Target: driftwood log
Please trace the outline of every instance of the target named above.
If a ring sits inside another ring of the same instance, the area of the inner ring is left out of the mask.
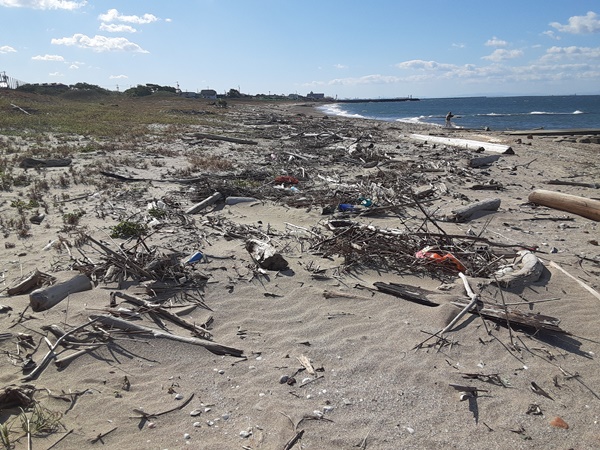
[[[244,357],[243,350],[218,344],[207,340],[190,337],[181,336],[172,334],[137,324],[115,317],[102,315],[98,316],[93,315],[91,318],[111,327],[127,331],[150,334],[157,338],[163,338],[200,346],[204,347],[211,352],[218,355],[228,355],[236,357]]]
[[[20,167],[25,169],[29,168],[46,167],[66,167],[71,164],[72,160],[68,158],[62,159],[44,159],[24,158],[20,163]]]
[[[505,145],[486,142],[463,139],[450,138],[439,136],[435,136],[415,134],[411,134],[410,137],[415,140],[428,142],[429,143],[437,143],[465,149],[478,151],[482,149],[489,152],[504,154],[514,154],[512,147]]]
[[[473,203],[464,207],[452,210],[450,215],[446,217],[446,221],[459,222],[465,222],[471,219],[476,213],[497,211],[501,204],[501,200],[497,198],[492,199],[488,199]]]
[[[469,161],[469,167],[473,168],[477,168],[487,166],[497,161],[501,158],[501,155],[490,155],[488,156],[473,158]]]
[[[189,208],[184,212],[187,214],[193,214],[215,203],[221,199],[222,195],[220,192],[215,192],[214,194]]]
[[[59,303],[68,296],[73,293],[89,290],[93,288],[92,282],[90,280],[86,275],[80,274],[68,280],[48,287],[38,289],[31,292],[29,296],[30,300],[30,305],[34,312],[38,312],[48,310]]]
[[[533,203],[564,211],[572,213],[596,221],[600,221],[600,201],[572,195],[546,190],[536,190],[529,194],[528,200]]]
[[[241,144],[252,145],[258,145],[257,141],[243,139],[224,136],[207,134],[201,133],[194,133],[194,137],[199,139],[218,140],[235,143]],[[193,142],[189,144],[196,144],[196,142]]]

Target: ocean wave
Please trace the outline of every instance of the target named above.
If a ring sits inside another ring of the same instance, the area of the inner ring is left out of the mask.
[[[420,116],[408,117],[397,118],[393,121],[412,124],[421,124],[431,126],[441,127],[441,124],[429,121],[426,119],[430,119],[438,117],[433,115],[424,116]]]
[[[328,115],[332,115],[353,118],[366,118],[365,116],[358,114],[353,114],[346,111],[341,108],[339,104],[327,104],[329,105],[318,106],[317,109]]]

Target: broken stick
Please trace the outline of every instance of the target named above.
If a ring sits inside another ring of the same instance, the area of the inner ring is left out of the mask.
[[[110,316],[103,315],[99,316],[92,315],[92,319],[99,321],[105,325],[126,331],[133,331],[143,333],[148,333],[157,338],[164,338],[204,347],[213,353],[219,355],[228,355],[236,357],[244,357],[243,350],[218,344],[201,339],[176,335],[129,322],[125,320]]]

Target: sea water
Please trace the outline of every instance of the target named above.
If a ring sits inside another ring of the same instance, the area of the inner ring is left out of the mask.
[[[600,129],[600,95],[572,95],[570,96],[530,96],[508,97],[478,97],[423,99],[416,101],[342,103],[334,103],[318,107],[326,114],[378,120],[428,124],[436,126],[444,126],[446,113],[453,112],[452,126],[470,129],[489,129],[494,131],[548,129],[572,129],[591,128]]]

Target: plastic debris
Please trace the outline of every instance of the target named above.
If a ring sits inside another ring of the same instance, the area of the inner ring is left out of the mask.
[[[427,246],[421,250],[415,253],[415,257],[419,259],[426,259],[430,260],[439,264],[446,264],[448,263],[456,268],[460,272],[465,272],[466,268],[455,256],[450,253],[441,251],[433,246]]]

